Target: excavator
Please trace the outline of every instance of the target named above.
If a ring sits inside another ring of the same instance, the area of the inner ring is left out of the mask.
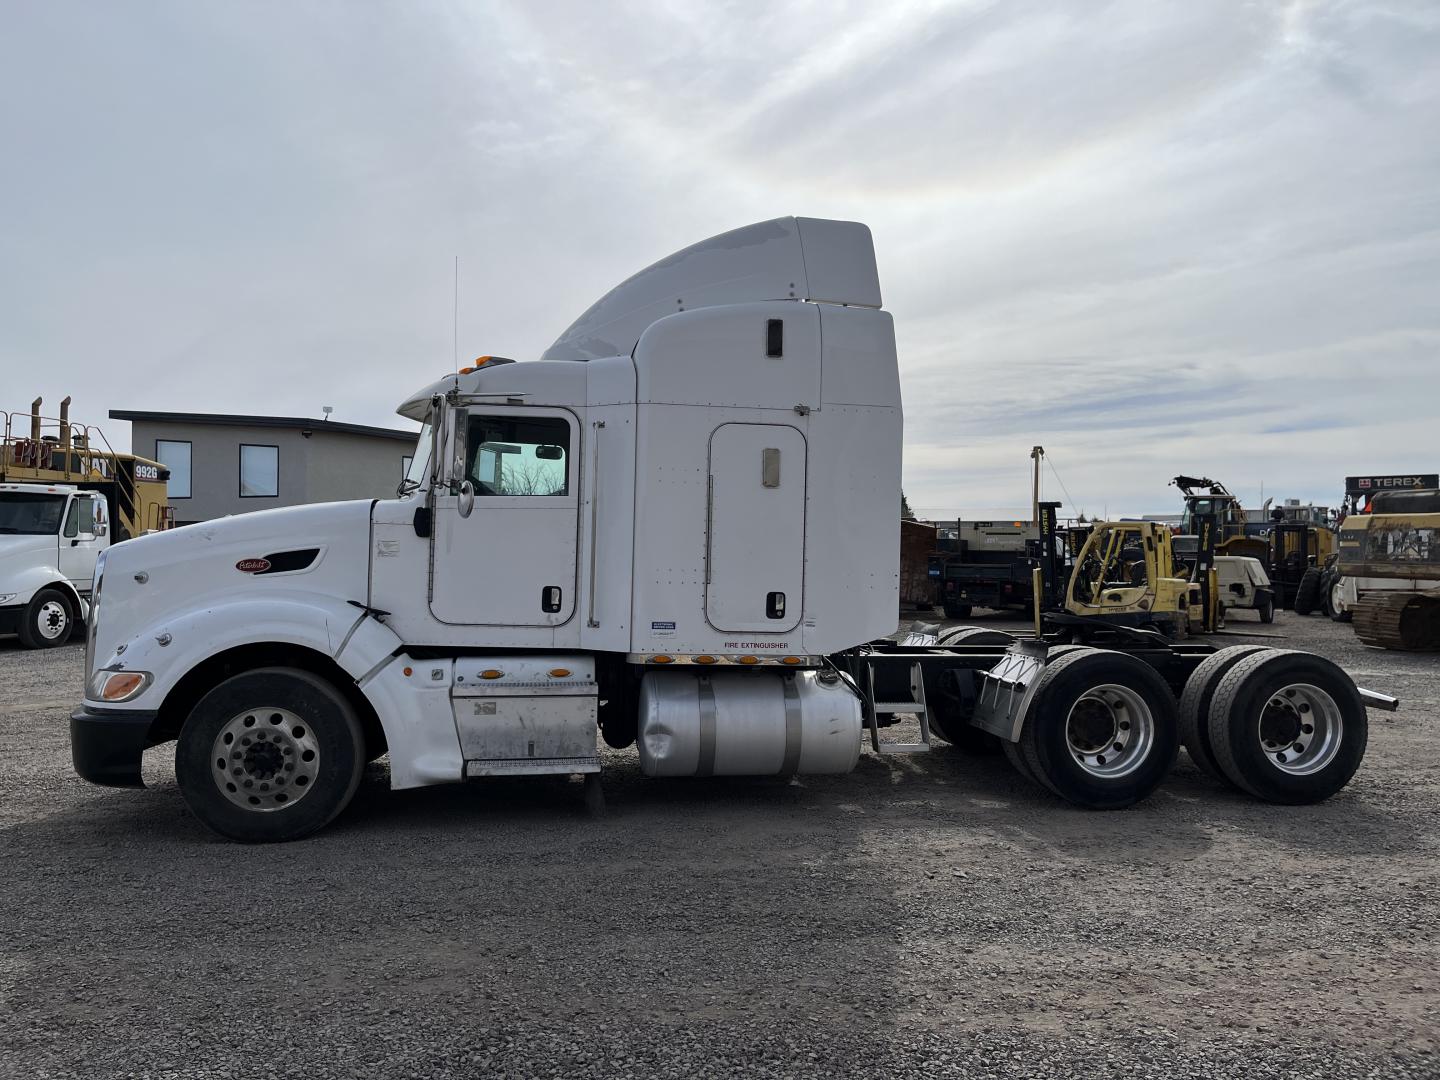
[[[1369,513],[1348,515],[1341,526],[1337,570],[1355,594],[1348,606],[1356,635],[1363,644],[1388,650],[1440,651],[1440,490],[1379,492],[1370,500]]]

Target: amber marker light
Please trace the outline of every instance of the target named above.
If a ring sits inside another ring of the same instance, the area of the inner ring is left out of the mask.
[[[118,702],[126,700],[136,695],[148,684],[150,676],[142,672],[116,672],[110,674],[104,681],[100,695],[101,700],[109,702]]]
[[[406,677],[410,677],[413,673],[413,669],[407,666],[403,668],[403,675]]]
[[[801,664],[803,662],[801,657],[795,656],[787,656],[782,659],[782,664],[793,666]]]
[[[570,669],[562,668],[555,668],[550,670],[548,674],[552,677],[559,678],[569,677],[572,673]]]
[[[487,669],[480,672],[480,678],[488,680],[493,680],[503,677],[503,671],[496,669]]]
[[[651,657],[650,662],[657,664],[669,664],[673,662],[673,657],[667,655],[659,654]]]
[[[714,656],[706,655],[698,655],[693,658],[696,664],[705,665],[712,665],[718,662]]]
[[[758,657],[753,655],[742,655],[737,658],[740,664],[749,666],[758,664],[760,661]]]

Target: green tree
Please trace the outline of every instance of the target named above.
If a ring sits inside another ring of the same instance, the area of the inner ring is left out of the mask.
[[[902,520],[916,520],[916,516],[910,506],[902,488],[901,497],[901,516]]]

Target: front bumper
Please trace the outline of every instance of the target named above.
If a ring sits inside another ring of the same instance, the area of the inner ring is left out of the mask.
[[[109,786],[143,786],[141,778],[141,755],[149,744],[149,735],[157,714],[152,711],[93,710],[82,705],[71,714],[70,725],[72,760],[77,774],[94,783]]]
[[[10,635],[18,633],[24,611],[26,605],[11,605],[0,608],[0,635]]]

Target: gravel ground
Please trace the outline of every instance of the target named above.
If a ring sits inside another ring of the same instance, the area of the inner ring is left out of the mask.
[[[1374,713],[1369,758],[1348,789],[1321,807],[1269,808],[1208,781],[1182,756],[1169,783],[1138,808],[1111,814],[1079,812],[1026,784],[1000,759],[971,759],[949,749],[905,759],[864,757],[854,775],[798,781],[645,781],[632,750],[609,758],[609,816],[587,819],[577,783],[520,781],[392,794],[381,762],[369,769],[353,807],[319,836],[288,846],[242,847],[215,840],[189,816],[175,787],[170,747],[146,754],[146,792],[94,788],[71,774],[66,722],[83,680],[80,646],[33,654],[0,639],[0,852],[0,1075],[22,1077],[512,1076],[1421,1077],[1440,1077],[1439,752],[1434,741],[1440,659],[1362,650],[1347,627],[1282,614],[1272,630],[1337,660],[1364,684],[1404,698],[1393,718]]]

